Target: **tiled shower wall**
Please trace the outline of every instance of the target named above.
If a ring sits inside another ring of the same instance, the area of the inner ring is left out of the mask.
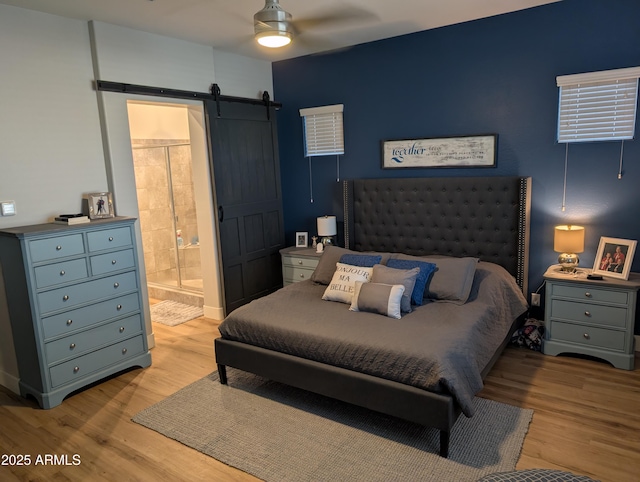
[[[175,252],[176,246],[176,233],[172,221],[167,156],[169,156],[177,228],[182,230],[183,246],[178,251],[182,279],[190,288],[199,287],[197,281],[202,279],[196,216],[196,207],[193,188],[189,140],[133,140],[133,156],[146,272],[148,281],[176,286],[177,282],[177,272]]]

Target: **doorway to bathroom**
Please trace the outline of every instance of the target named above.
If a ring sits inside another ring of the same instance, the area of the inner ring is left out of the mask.
[[[198,224],[198,203],[194,188],[194,175],[191,139],[187,106],[179,104],[164,104],[128,101],[127,105],[139,216],[144,256],[144,260],[149,296],[161,300],[171,300],[197,306],[204,305],[200,230]]]

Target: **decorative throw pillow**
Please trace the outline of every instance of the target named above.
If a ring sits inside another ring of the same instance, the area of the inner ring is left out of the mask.
[[[378,255],[382,257],[380,264],[385,264],[392,254],[388,253],[377,253],[369,252],[367,253],[359,252],[336,246],[329,246],[325,248],[316,268],[310,278],[314,282],[325,285],[329,285],[336,270],[336,265],[344,254],[354,254],[358,255],[369,254]]]
[[[403,285],[393,285],[378,283],[364,283],[358,280],[355,284],[353,298],[350,308],[351,311],[362,311],[380,314],[397,319],[401,319],[401,302],[405,289]]]
[[[335,272],[331,280],[322,297],[323,300],[335,301],[345,303],[351,303],[356,281],[367,282],[370,280],[374,268],[360,267],[354,266],[341,263],[337,263]]]
[[[364,267],[372,267],[377,264],[381,264],[382,257],[381,255],[361,254],[353,254],[349,253],[341,255],[339,262],[345,264]]]
[[[472,287],[478,260],[477,258],[467,257],[462,258],[442,256],[425,256],[419,257],[401,254],[397,254],[396,259],[401,259],[420,260],[436,264],[438,270],[433,273],[432,278],[425,292],[425,297],[434,300],[444,301],[461,305],[467,302]]]
[[[411,298],[417,278],[420,272],[419,268],[415,268],[406,270],[402,269],[398,269],[377,264],[373,268],[372,283],[383,283],[393,285],[404,285],[404,291],[401,302],[401,308],[402,312],[411,312]]]
[[[435,264],[420,260],[398,259],[390,259],[387,263],[387,267],[407,270],[405,269],[419,268],[419,273],[416,279],[413,289],[410,294],[411,300],[415,305],[420,306],[422,305],[426,287],[437,268]]]

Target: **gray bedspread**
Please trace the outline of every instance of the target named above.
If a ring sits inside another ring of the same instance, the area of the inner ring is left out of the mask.
[[[473,416],[472,398],[483,388],[481,373],[509,331],[513,321],[527,309],[526,301],[511,275],[495,264],[479,262],[469,301],[462,306],[444,302],[429,302],[398,320],[371,313],[349,311],[349,304],[321,300],[326,286],[307,281],[292,284],[272,294],[254,301],[232,312],[219,327],[222,337],[403,383],[430,391],[452,394],[466,416]]]

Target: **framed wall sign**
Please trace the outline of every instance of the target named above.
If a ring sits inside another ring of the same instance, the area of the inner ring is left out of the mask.
[[[495,167],[497,152],[497,134],[457,137],[433,138],[418,139],[388,140],[382,142],[382,169],[411,168],[456,168],[479,167]]]
[[[108,192],[101,192],[99,193],[90,193],[87,195],[89,212],[89,218],[92,219],[109,218],[115,216],[113,205],[112,193]]]
[[[595,259],[592,273],[621,279],[628,280],[629,275],[637,243],[637,241],[617,238],[601,237]]]

